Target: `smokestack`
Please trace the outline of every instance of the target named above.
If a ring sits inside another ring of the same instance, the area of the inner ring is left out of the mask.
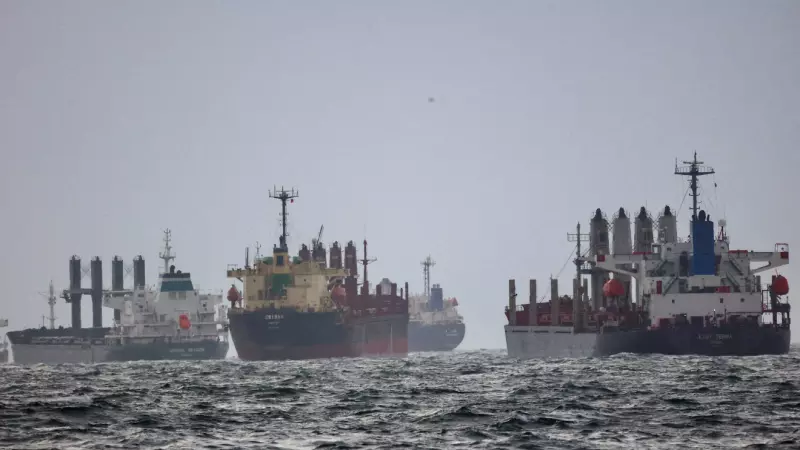
[[[599,207],[590,221],[590,256],[601,254],[607,255],[609,253],[608,238],[608,223]],[[602,293],[604,272],[597,270],[592,270],[591,279],[594,307],[596,310],[603,306],[603,298]],[[628,228],[630,225],[630,219],[628,219]],[[624,236],[620,233],[619,237]],[[630,236],[630,229],[628,233]]]
[[[516,298],[515,279],[509,279],[508,287],[509,297],[509,325],[514,326],[516,325]]]
[[[550,303],[551,315],[551,326],[557,326],[561,324],[560,317],[560,301],[558,291],[558,279],[551,279],[551,299]]]
[[[91,282],[92,292],[91,296],[92,300],[92,326],[96,328],[98,327],[102,327],[102,304],[103,294],[102,271],[102,263],[99,257],[95,257],[91,262]]]
[[[120,256],[115,256],[112,261],[112,291],[120,291],[124,289],[124,284],[123,261],[118,257]],[[121,311],[118,309],[114,309],[114,319],[118,324],[121,319]],[[119,297],[119,294],[114,295]]]
[[[529,319],[528,323],[532,326],[538,325],[538,313],[536,299],[537,301],[537,283],[535,279],[531,279],[529,282]]]
[[[141,255],[134,257],[133,266],[134,289],[143,289],[145,285],[145,262]]]
[[[588,280],[584,278],[583,281],[582,303],[583,311],[585,312],[589,311],[589,295],[588,297],[589,287]],[[584,314],[584,327],[588,326],[588,316]]]
[[[330,250],[330,267],[334,269],[342,269],[342,251],[337,240],[336,240]]]
[[[81,259],[77,256],[73,256],[70,261],[69,269],[70,275],[70,291],[69,300],[71,303],[71,311],[72,327],[76,329],[81,328],[81,300],[82,296],[81,291]]]
[[[408,282],[405,282],[404,286],[405,288],[405,298],[406,302],[408,301],[409,297]]]
[[[354,245],[353,241],[349,241],[347,245],[344,249],[344,268],[349,271],[349,275],[356,277],[358,276],[358,268],[357,251]]]
[[[582,313],[580,290],[580,280],[577,278],[573,278],[573,296],[572,300],[573,318],[573,332],[577,332],[582,331],[583,326]]]

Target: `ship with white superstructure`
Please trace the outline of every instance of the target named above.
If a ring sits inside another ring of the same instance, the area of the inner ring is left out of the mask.
[[[0,342],[0,364],[8,362],[9,358],[9,352],[7,338],[3,334],[3,338]],[[4,328],[8,326],[8,319],[0,318],[0,328]]]
[[[690,177],[689,193],[692,197],[692,204],[689,239],[683,240],[678,237],[676,216],[667,205],[655,222],[643,206],[634,219],[633,241],[628,213],[622,207],[612,220],[613,242],[609,247],[609,222],[598,208],[590,221],[590,234],[582,235],[579,230],[568,237],[578,242],[572,296],[559,297],[556,280],[551,281],[551,299],[545,303],[536,302],[536,280],[531,280],[531,301],[517,308],[515,281],[509,280],[509,306],[505,309],[509,322],[505,329],[508,355],[520,358],[607,355],[626,352],[641,353],[723,355],[787,354],[791,335],[788,298],[788,281],[776,271],[769,283],[762,283],[759,273],[789,264],[788,244],[778,243],[772,251],[732,250],[724,219],[719,221],[719,234],[714,235],[714,221],[697,204],[698,177],[714,173],[713,169],[704,166],[695,159],[675,168],[675,174]],[[580,243],[586,237],[590,243],[588,251],[581,254]]]
[[[462,315],[457,311],[458,302],[455,297],[445,298],[442,287],[438,284],[430,285],[430,269],[435,263],[429,255],[422,263],[424,278],[424,293],[420,295],[410,295],[409,300],[409,317],[408,332],[409,352],[438,351],[450,351],[458,347],[465,337],[465,325]]]
[[[99,258],[93,258],[91,266],[92,289],[84,289],[80,287],[81,273],[80,259],[74,256],[70,262],[71,288],[61,295],[72,304],[72,328],[55,327],[52,309],[55,299],[51,283],[51,321],[50,328],[27,329],[8,333],[14,362],[20,364],[51,363],[90,363],[114,361],[177,359],[223,359],[228,351],[227,306],[224,302],[222,293],[202,293],[194,288],[190,274],[182,272],[168,263],[176,257],[171,253],[170,239],[171,231],[165,230],[165,250],[160,256],[165,262],[165,271],[160,274],[156,288],[147,287],[144,282],[144,260],[140,257],[133,259],[134,287],[130,290],[123,289],[123,260],[115,257],[112,263],[112,290],[102,290],[102,264]],[[93,328],[81,328],[80,298],[84,294],[91,295],[93,303]],[[102,327],[102,307],[114,309],[114,321],[111,327]]]
[[[661,239],[630,255],[595,255],[591,263],[595,269],[613,273],[615,278],[634,279],[636,284],[636,302],[623,301],[618,310],[601,320],[596,346],[596,354],[639,353],[722,355],[744,356],[788,353],[791,339],[790,307],[787,296],[789,289],[788,282],[776,269],[789,263],[789,246],[785,243],[776,243],[772,251],[754,251],[733,248],[726,230],[726,220],[719,220],[719,231],[715,237],[714,223],[706,212],[698,209],[697,194],[699,177],[715,173],[712,168],[704,166],[695,153],[693,160],[675,168],[676,175],[689,177],[692,202],[689,240],[678,239],[674,219],[663,216],[659,222]],[[769,282],[763,282],[759,274],[769,270],[774,272]]]

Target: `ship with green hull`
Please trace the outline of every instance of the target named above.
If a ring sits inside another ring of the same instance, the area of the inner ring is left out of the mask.
[[[119,289],[122,283],[121,259],[118,270],[112,270],[112,290],[102,292],[96,310],[101,311],[100,306],[115,310],[115,319],[112,327],[101,327],[102,317],[90,328],[83,328],[74,322],[71,328],[55,327],[51,321],[51,328],[35,328],[9,332],[13,361],[18,364],[96,363],[114,361],[159,360],[196,360],[225,358],[229,348],[227,322],[227,309],[221,291],[216,294],[202,293],[194,288],[190,273],[177,270],[169,263],[176,257],[171,253],[170,230],[165,230],[165,249],[160,256],[165,262],[165,270],[160,275],[155,289],[145,287],[143,281],[136,282],[132,290]],[[74,288],[63,294],[68,301],[77,302],[83,290]],[[93,268],[99,266],[99,258],[93,261]],[[95,284],[102,287],[102,279],[98,277]],[[51,289],[51,305],[56,301]],[[101,273],[99,269],[92,272]]]

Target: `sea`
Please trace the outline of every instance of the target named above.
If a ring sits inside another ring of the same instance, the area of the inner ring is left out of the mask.
[[[145,448],[174,449],[566,449],[711,449],[756,448],[771,449],[800,448],[800,349],[794,347],[789,355],[753,357],[638,356],[520,361],[508,358],[504,349],[412,354],[402,359],[341,359],[283,362],[246,362],[235,360],[191,362],[144,362],[73,365],[0,366],[0,448],[29,449],[122,449]]]

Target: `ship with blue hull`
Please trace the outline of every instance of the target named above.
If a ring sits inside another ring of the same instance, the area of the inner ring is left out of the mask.
[[[466,328],[463,318],[457,310],[458,301],[455,297],[445,298],[441,285],[437,284],[430,285],[430,268],[436,264],[429,255],[422,263],[424,279],[424,293],[420,295],[414,295],[409,298],[409,306],[408,345],[410,352],[443,351],[451,351],[458,347],[465,337]]]
[[[457,348],[463,340],[465,335],[465,326],[464,322],[448,324],[439,323],[431,324],[427,324],[423,322],[410,321],[408,333],[409,335],[409,352],[415,352],[438,351],[451,351]]]
[[[281,201],[282,233],[270,256],[261,257],[258,248],[252,265],[246,250],[245,267],[228,267],[227,276],[241,283],[241,290],[234,283],[228,292],[230,332],[236,352],[241,360],[257,361],[268,360],[299,360],[325,358],[371,356],[405,356],[408,352],[408,285],[398,291],[397,285],[385,278],[371,290],[367,274],[367,264],[375,260],[367,259],[367,241],[363,242],[364,256],[359,262],[354,243],[350,240],[344,249],[335,241],[330,249],[330,262],[321,240],[322,228],[310,249],[303,243],[297,257],[289,257],[286,228],[287,204],[297,197],[296,191],[280,189],[270,193],[271,197]],[[363,280],[358,282],[358,262],[363,265]]]
[[[610,302],[597,316],[599,328],[594,352],[601,356],[623,353],[684,355],[743,356],[788,353],[791,339],[790,306],[786,298],[789,288],[786,278],[776,273],[769,282],[763,283],[759,273],[789,264],[789,244],[777,243],[772,251],[756,251],[733,249],[725,229],[727,221],[719,220],[719,233],[715,236],[714,223],[706,212],[697,208],[698,177],[715,173],[713,169],[704,166],[695,154],[694,159],[675,169],[675,174],[690,177],[690,194],[693,198],[689,240],[678,240],[675,220],[660,220],[663,239],[634,254],[596,254],[591,262],[594,269],[615,274],[607,289]],[[631,279],[636,281],[637,302],[631,302],[626,288]]]

